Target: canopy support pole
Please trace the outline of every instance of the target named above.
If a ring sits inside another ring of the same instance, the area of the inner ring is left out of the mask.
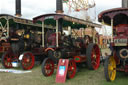
[[[113,44],[113,19],[111,19],[111,24],[112,32],[111,41]]]
[[[95,43],[95,28],[93,27],[91,27],[93,40],[93,43]]]
[[[42,47],[44,47],[44,21],[42,21]]]
[[[7,18],[7,37],[9,37],[9,20]]]
[[[56,20],[56,47],[59,47],[58,42],[58,20]]]
[[[9,19],[7,19],[7,37],[9,37]]]

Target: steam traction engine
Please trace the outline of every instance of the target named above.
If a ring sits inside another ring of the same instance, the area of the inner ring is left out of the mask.
[[[76,72],[76,68],[78,63],[80,64],[83,63],[87,63],[87,64],[89,68],[90,69],[94,70],[98,69],[98,68],[100,64],[100,49],[96,43],[94,41],[96,37],[93,36],[95,36],[92,32],[93,37],[91,37],[87,35],[83,37],[78,37],[76,38],[72,37],[72,34],[68,35],[66,35],[63,33],[64,27],[73,28],[84,27],[87,25],[85,24],[92,26],[92,27],[98,26],[96,27],[100,27],[100,25],[93,23],[92,23],[82,20],[72,17],[62,14],[48,14],[44,15],[38,16],[33,19],[35,21],[33,22],[41,21],[43,25],[42,26],[46,23],[46,21],[50,20],[49,23],[50,25],[50,22],[57,22],[55,23],[51,23],[56,25],[55,30],[56,32],[50,34],[48,32],[49,36],[47,36],[47,44],[48,44],[46,49],[45,50],[46,55],[47,53],[47,58],[43,61],[42,66],[42,72],[44,76],[51,76],[53,73],[55,68],[56,68],[59,59],[69,59],[68,72],[67,74],[68,78],[72,78],[75,76]],[[73,21],[74,23],[74,24],[72,23]],[[41,29],[44,30],[44,28]],[[91,28],[93,29],[95,28]]]
[[[35,60],[35,56],[39,56],[44,55],[43,48],[41,46],[41,34],[40,29],[41,31],[41,25],[37,23],[33,24],[34,23],[30,20],[19,18],[9,15],[5,14],[1,14],[0,17],[0,21],[2,29],[1,30],[6,30],[6,33],[4,34],[8,34],[4,37],[6,37],[3,42],[2,38],[3,36],[2,34],[0,47],[2,48],[6,48],[4,44],[9,44],[8,47],[8,49],[3,49],[2,61],[2,65],[6,68],[10,68],[18,66],[20,63],[21,67],[25,70],[28,70],[32,68],[34,66]],[[5,27],[6,25],[7,23],[7,27]],[[3,31],[1,32],[3,35]],[[16,66],[13,66],[14,65]]]
[[[22,14],[21,13],[21,0],[15,0],[16,4],[16,12],[15,16],[10,15],[6,14],[0,14],[0,54],[1,52],[3,53],[2,58],[2,65],[6,68],[10,68],[18,66],[19,62],[23,69],[27,70],[31,69],[34,65],[35,61],[35,56],[38,56],[38,61],[42,59],[45,54],[44,54],[41,41],[41,25],[38,23],[34,23],[30,20],[21,18]],[[45,27],[47,27],[46,25]],[[40,57],[41,56],[43,57]]]
[[[112,42],[110,44],[110,48],[112,52],[111,54],[105,61],[104,71],[106,80],[109,81],[114,81],[116,76],[116,71],[123,71],[127,73],[128,73],[128,8],[114,8],[116,9],[112,9],[101,12],[98,17],[99,18],[99,22],[102,22],[106,24],[111,25],[112,29]]]

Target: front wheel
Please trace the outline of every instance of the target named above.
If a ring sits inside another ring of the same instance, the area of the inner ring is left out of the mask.
[[[11,59],[13,59],[13,55],[12,52],[5,52],[2,56],[2,64],[4,68],[12,68],[12,64],[13,60]]]
[[[51,76],[54,72],[54,61],[52,59],[48,58],[44,59],[44,60],[41,66],[41,68],[42,74],[46,77]]]
[[[22,69],[27,70],[29,70],[33,68],[35,63],[35,59],[34,55],[30,52],[26,52],[21,55],[23,56],[21,61],[21,63],[20,61]]]
[[[71,79],[74,78],[74,77],[76,73],[76,62],[72,59],[69,60],[67,75],[67,78]]]
[[[107,81],[114,81],[116,76],[116,64],[115,60],[113,56],[108,56],[110,57],[106,58],[104,65],[104,71],[105,77]]]

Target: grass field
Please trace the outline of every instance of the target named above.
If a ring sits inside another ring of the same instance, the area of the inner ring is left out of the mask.
[[[56,73],[52,74],[54,75],[49,77],[44,77],[41,72],[41,66],[36,66],[33,68],[31,73],[20,74],[6,73],[0,73],[0,85],[127,85],[128,83],[128,76],[124,73],[119,72],[117,73],[117,77],[115,81],[113,82],[108,82],[105,80],[104,73],[104,69],[102,64],[99,69],[95,71],[89,70],[88,69],[86,66],[80,69],[80,70],[73,79],[66,80],[66,83],[62,84],[59,84],[55,83],[55,81]],[[0,67],[1,69],[1,65],[0,63]]]

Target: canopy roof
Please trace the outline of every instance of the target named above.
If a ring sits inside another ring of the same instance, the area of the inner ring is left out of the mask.
[[[119,24],[128,24],[128,8],[113,8],[115,9],[111,9],[101,12],[98,16],[98,21],[101,22],[103,21],[101,20],[103,20],[105,24],[110,25],[111,25],[111,19],[113,19],[113,25],[116,26]]]
[[[84,25],[88,25],[89,26],[101,28],[101,25],[99,24],[94,23],[80,19],[73,17],[63,14],[60,14],[52,13],[50,14],[46,14],[35,17],[33,19],[34,22],[41,21],[43,21],[47,19],[52,18],[55,20],[62,19],[66,21],[69,21],[70,22],[79,24]]]
[[[0,21],[4,21],[2,19],[8,20],[7,19],[9,20],[9,23],[14,23],[12,24],[17,23],[28,25],[36,26],[41,27],[41,24],[31,22],[33,21],[31,20],[30,20],[22,18],[17,17],[7,14],[0,14]]]

